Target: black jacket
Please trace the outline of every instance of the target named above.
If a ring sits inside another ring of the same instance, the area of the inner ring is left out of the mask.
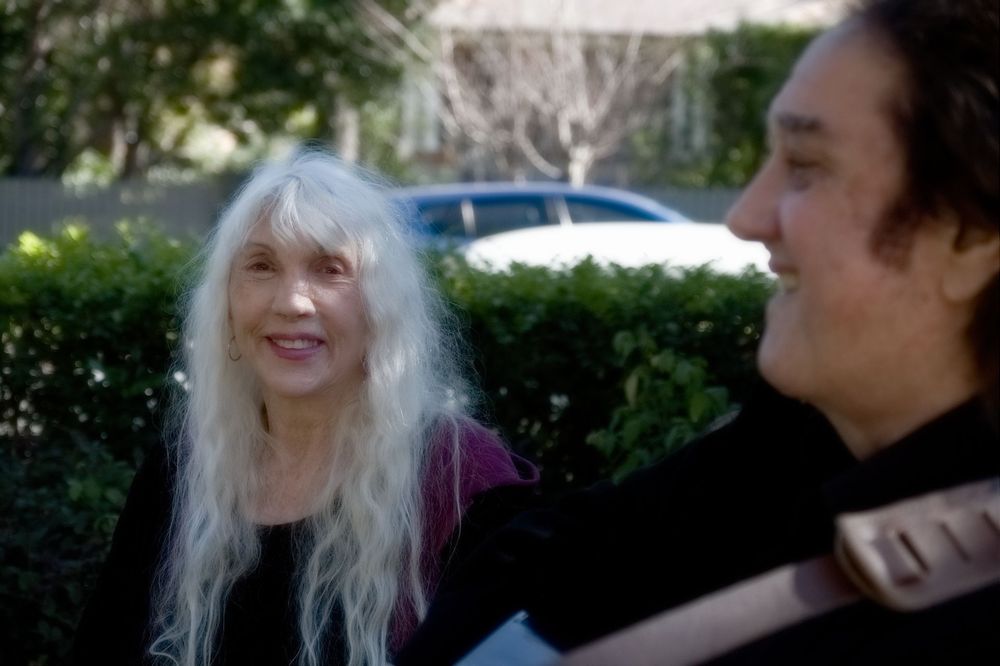
[[[999,440],[978,402],[970,402],[937,419],[865,461],[858,463],[818,411],[766,389],[732,421],[658,464],[632,475],[617,487],[605,483],[569,497],[554,508],[525,513],[489,541],[438,595],[425,623],[399,657],[397,666],[452,663],[513,612],[526,609],[540,635],[561,649],[576,647],[664,610],[779,566],[831,552],[836,514],[876,507],[899,499],[1000,474]],[[920,613],[898,614],[866,600],[776,634],[724,657],[720,663],[874,664],[879,663],[1000,663],[1000,586],[996,586]]]
[[[162,446],[152,450],[135,477],[114,535],[112,546],[99,580],[78,624],[70,662],[84,666],[95,664],[106,666],[152,663],[146,651],[152,638],[150,627],[156,609],[150,608],[154,583],[168,531],[176,472]],[[296,534],[301,522],[261,528],[261,554],[257,568],[236,582],[228,596],[213,664],[260,664],[269,666],[294,663],[300,647],[295,587],[296,555]],[[441,550],[441,580],[445,582],[455,566],[490,533],[536,501],[533,477],[538,478],[532,465],[523,471],[517,462],[518,473],[529,479],[519,485],[499,485],[474,494],[459,526]],[[325,640],[325,652],[331,664],[340,663],[344,654],[343,621],[332,620]]]

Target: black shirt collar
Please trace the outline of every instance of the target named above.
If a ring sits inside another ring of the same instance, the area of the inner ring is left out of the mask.
[[[991,425],[980,400],[974,399],[948,412],[923,426],[894,444],[832,477],[823,487],[825,499],[832,513],[866,510],[906,498],[965,483],[983,479],[1000,474],[1000,438]]]

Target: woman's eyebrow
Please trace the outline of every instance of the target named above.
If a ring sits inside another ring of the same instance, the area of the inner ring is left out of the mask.
[[[343,247],[337,248],[325,248],[320,246],[316,246],[313,253],[316,258],[325,258],[338,259],[348,261],[350,260],[350,255],[347,249]]]
[[[261,242],[255,241],[251,241],[244,245],[241,252],[245,254],[254,251],[266,251],[273,252],[273,248],[269,244]]]

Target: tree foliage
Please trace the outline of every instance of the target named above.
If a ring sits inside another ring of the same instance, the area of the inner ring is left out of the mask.
[[[800,53],[816,34],[815,30],[795,27],[742,24],[734,32],[711,31],[704,38],[690,42],[686,56],[687,63],[679,84],[686,101],[686,117],[672,119],[665,113],[658,122],[635,134],[633,138],[637,175],[642,181],[696,187],[716,186],[741,187],[747,183],[760,166],[767,152],[765,113],[772,98],[776,95]],[[706,135],[704,145],[689,145],[692,134],[701,131]],[[679,133],[672,123],[681,122],[684,130]]]
[[[184,143],[208,122],[225,128],[240,146],[274,131],[329,140],[334,136],[336,111],[346,104],[358,104],[373,97],[399,74],[396,67],[378,54],[359,25],[353,2],[310,0],[154,0],[146,3],[126,0],[6,0],[0,22],[0,173],[11,175],[61,175],[83,154],[96,154],[111,162],[118,177],[139,175],[152,165],[185,163]],[[400,10],[404,1],[386,2],[389,10]]]

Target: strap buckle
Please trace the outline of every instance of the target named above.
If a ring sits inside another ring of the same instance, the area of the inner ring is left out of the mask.
[[[879,603],[899,611],[916,611],[1000,581],[1000,476],[985,481],[931,493],[869,511],[842,515],[837,518],[838,535],[835,553],[842,570],[860,590]]]

